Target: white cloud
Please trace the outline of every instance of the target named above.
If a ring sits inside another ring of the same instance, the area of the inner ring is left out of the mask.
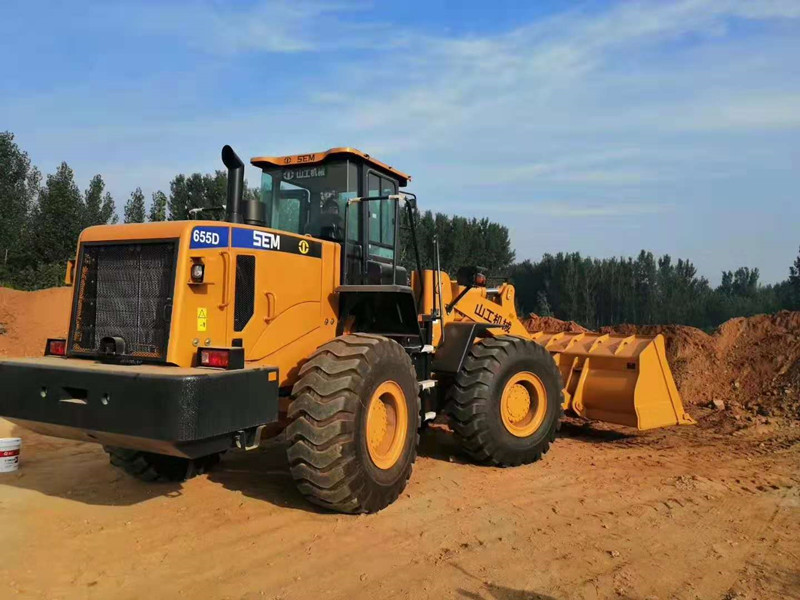
[[[721,101],[717,107],[709,108],[708,112],[703,116],[704,127],[710,129],[725,129],[754,130],[800,128],[800,93],[795,92],[783,93],[778,92],[773,94],[756,96],[746,95]]]
[[[514,78],[522,66],[527,72],[578,72],[595,62],[603,52],[635,42],[652,43],[696,33],[723,35],[730,19],[764,20],[800,17],[800,4],[794,0],[728,0],[626,1],[604,12],[576,9],[520,27],[506,34],[480,37],[434,37],[416,32],[401,24],[369,19],[373,4],[364,0],[260,0],[245,8],[230,3],[198,2],[189,7],[173,0],[145,5],[133,3],[125,12],[128,24],[154,31],[178,35],[194,47],[225,55],[255,51],[285,53],[360,47],[386,48],[400,45],[410,48],[420,45],[433,56],[495,73],[503,81],[505,75]],[[533,46],[537,50],[533,56],[525,55]]]
[[[188,9],[185,3],[165,2],[131,7],[130,14],[134,16],[136,26],[145,31],[177,36],[193,48],[212,54],[227,56],[243,53],[261,52],[279,54],[306,53],[345,48],[367,48],[392,32],[388,25],[374,22],[362,23],[346,19],[350,15],[363,13],[368,7],[364,2],[327,2],[320,0],[263,0],[246,8],[230,3],[199,2]]]

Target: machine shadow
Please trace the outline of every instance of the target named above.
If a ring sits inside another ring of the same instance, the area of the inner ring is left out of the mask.
[[[462,451],[454,435],[447,425],[440,423],[434,423],[424,428],[421,433],[418,451],[418,456],[459,464],[475,464]],[[636,433],[630,433],[610,428],[604,424],[598,428],[597,424],[588,421],[582,422],[569,420],[562,422],[562,426],[556,438],[568,438],[595,443],[617,442],[635,439],[641,437]]]
[[[179,497],[182,493],[182,486],[178,483],[146,483],[137,480],[110,465],[108,456],[100,445],[41,436],[15,425],[10,434],[23,439],[19,471],[0,475],[0,492],[6,487],[35,491],[42,494],[91,505],[108,506],[127,506],[137,504],[158,497]]]
[[[426,426],[420,433],[420,440],[418,448],[418,456],[459,464],[472,464],[461,450],[455,437],[450,429],[445,425],[436,423]]]
[[[267,502],[276,506],[300,510],[313,513],[326,514],[324,509],[317,507],[306,500],[298,490],[290,472],[286,454],[286,443],[279,438],[264,445],[258,449],[246,452],[230,452],[225,455],[219,465],[207,475],[208,479],[226,489],[239,492],[251,498]]]
[[[57,450],[38,448],[33,456],[26,459],[24,449],[20,471],[0,475],[0,494],[5,486],[30,490],[46,495],[91,505],[110,506],[130,506],[158,497],[176,498],[182,495],[186,484],[162,482],[151,483],[140,481],[111,466],[105,452],[98,445],[66,442],[59,440]],[[276,443],[251,452],[228,452],[215,468],[204,477],[228,490],[238,491],[245,495],[277,506],[319,513],[326,512],[307,502],[297,490],[289,471],[284,444]]]
[[[108,506],[129,506],[160,497],[176,498],[182,495],[186,484],[163,482],[142,482],[111,466],[107,455],[100,445],[40,436],[16,425],[10,431],[10,436],[23,438],[20,469],[14,473],[0,474],[0,494],[5,486],[30,490],[46,495],[93,505]],[[279,506],[299,509],[311,512],[324,512],[307,502],[297,490],[289,472],[284,443],[280,437],[257,450],[249,452],[227,452],[217,466],[205,476],[208,480],[229,490],[236,490],[248,496]]]
[[[39,493],[92,505],[113,506],[129,506],[159,497],[180,497],[183,493],[183,483],[147,483],[134,479],[110,465],[106,454],[100,446],[37,436],[31,443],[24,442],[31,437],[27,430],[15,427],[11,435],[24,437],[21,467],[18,472],[0,475],[0,490],[6,486],[35,491]],[[279,437],[256,450],[248,452],[229,452],[215,469],[206,475],[209,481],[245,495],[277,506],[321,514],[327,511],[308,502],[298,491],[289,471],[284,440]],[[474,464],[462,452],[455,437],[445,424],[431,424],[420,433],[419,456],[456,464]],[[563,423],[559,437],[567,437],[596,443],[629,440],[638,436],[611,429],[595,427],[590,423],[568,421]]]
[[[181,485],[177,483],[159,483],[149,484],[134,480],[130,481],[118,486],[114,485],[115,481],[108,478],[100,478],[90,482],[85,480],[73,486],[65,486],[56,481],[32,481],[24,476],[12,481],[3,476],[0,480],[0,492],[5,486],[34,491],[45,495],[97,506],[129,506],[141,503],[157,497],[180,497],[182,493]],[[130,479],[126,474],[119,477]]]
[[[484,581],[467,571],[458,564],[451,565],[460,571],[468,578],[476,581],[480,583],[482,590],[486,592],[492,600],[557,600],[555,597],[548,595],[530,591],[511,588]],[[466,590],[458,587],[455,591],[462,597],[472,600],[485,600],[486,596],[475,592]]]
[[[615,442],[633,439],[639,437],[638,432],[628,432],[620,430],[606,424],[601,424],[590,421],[579,420],[570,418],[562,422],[561,429],[557,437],[565,437],[598,443],[607,442]]]

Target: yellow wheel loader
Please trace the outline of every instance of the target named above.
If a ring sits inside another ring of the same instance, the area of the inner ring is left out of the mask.
[[[401,191],[411,177],[357,150],[343,147],[320,153],[251,159],[262,171],[260,199],[243,201],[243,163],[228,145],[221,153],[229,174],[225,221],[199,220],[91,227],[82,232],[66,278],[73,288],[71,316],[64,338],[49,338],[42,358],[0,361],[0,415],[39,433],[103,444],[112,464],[143,480],[182,480],[213,466],[227,449],[256,449],[262,440],[284,432],[292,477],[309,501],[339,512],[375,512],[394,502],[409,480],[423,423],[445,413],[465,453],[480,462],[503,467],[537,461],[553,443],[565,409],[581,416],[645,429],[693,422],[685,413],[667,362],[662,337],[528,333],[516,315],[513,285],[487,288],[485,275],[475,265],[460,268],[454,280],[438,267],[422,269],[414,229],[415,195]],[[410,273],[399,262],[400,225],[405,215],[416,263]]]

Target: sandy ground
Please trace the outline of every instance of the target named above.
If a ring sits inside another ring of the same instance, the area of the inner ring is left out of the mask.
[[[759,425],[729,436],[696,426],[642,433],[571,423],[543,462],[514,469],[486,468],[460,462],[448,431],[435,427],[423,434],[421,453],[408,489],[394,505],[375,515],[354,517],[317,512],[294,490],[280,442],[256,452],[228,454],[217,471],[180,485],[140,483],[113,469],[96,445],[47,438],[17,429],[24,439],[20,472],[0,477],[0,592],[2,598],[282,598],[453,598],[511,600],[565,598],[753,598],[800,598],[800,428]]]
[[[318,512],[294,490],[280,440],[254,453],[229,453],[216,471],[181,485],[141,483],[112,468],[103,450],[95,445],[43,437],[0,420],[0,436],[22,435],[21,471],[0,475],[0,598],[83,599],[170,599],[445,598],[497,600],[600,599],[800,599],[800,422],[796,419],[799,336],[798,314],[733,324],[743,335],[707,339],[683,328],[667,338],[681,342],[671,350],[678,383],[699,426],[644,432],[596,424],[569,423],[543,462],[512,469],[485,468],[462,462],[448,430],[437,426],[423,433],[419,458],[407,490],[395,504],[375,515],[354,517]],[[31,293],[0,290],[0,357],[41,353],[46,336],[64,335],[69,294],[64,288]],[[701,406],[713,397],[725,400],[730,407],[716,412]],[[743,345],[741,353],[720,352],[720,342]],[[761,402],[756,413],[746,406],[755,397]],[[764,359],[747,365],[748,356]]]
[[[71,296],[71,289],[67,287],[54,288],[31,292],[18,291],[0,287],[0,357],[42,356],[47,338],[66,337],[69,319],[69,304]]]

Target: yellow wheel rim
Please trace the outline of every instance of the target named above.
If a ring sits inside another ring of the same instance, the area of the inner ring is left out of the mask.
[[[366,431],[367,435],[367,446],[370,458],[377,467],[384,470],[389,469],[395,465],[402,454],[408,429],[408,411],[404,394],[401,388],[396,382],[389,380],[381,384],[375,391],[370,399],[367,409]]]
[[[544,420],[547,408],[547,392],[540,378],[531,372],[524,371],[516,374],[508,381],[502,393],[500,411],[503,423],[508,432],[517,437],[527,437],[537,431]]]

